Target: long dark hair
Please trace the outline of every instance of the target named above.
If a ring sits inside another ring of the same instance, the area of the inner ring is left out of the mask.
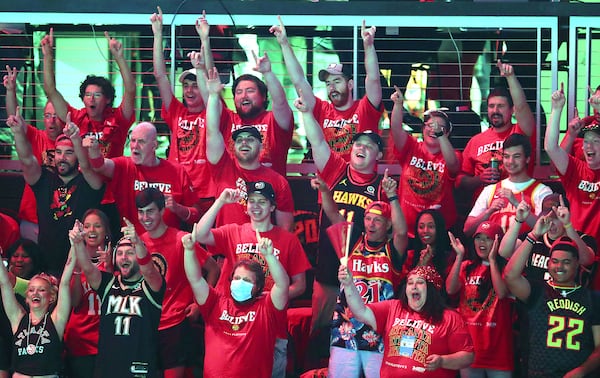
[[[444,312],[446,308],[446,304],[439,290],[430,282],[426,280],[427,290],[427,297],[424,305],[419,313],[428,323],[435,324],[439,324],[443,320]],[[406,292],[406,281],[401,287],[399,295],[399,299],[402,303],[404,307],[410,311],[414,311],[408,306],[408,298]]]
[[[418,214],[415,226],[415,238],[413,242],[414,254],[413,265],[409,269],[414,268],[420,259],[421,251],[425,246],[418,235],[419,220],[426,214],[430,214],[432,216],[436,229],[436,234],[434,246],[435,253],[432,259],[432,264],[440,275],[445,279],[448,265],[448,254],[451,248],[446,226],[445,221],[440,212],[434,209],[425,209]]]

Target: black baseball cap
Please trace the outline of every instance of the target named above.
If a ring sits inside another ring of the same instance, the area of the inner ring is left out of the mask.
[[[257,128],[253,126],[244,126],[232,132],[232,139],[235,141],[240,134],[244,132],[251,134],[249,135],[256,137],[262,144],[262,136]]]
[[[384,151],[383,141],[380,135],[370,130],[368,130],[363,132],[355,134],[352,139],[353,144],[358,138],[362,136],[366,136],[370,138],[374,143],[376,143],[380,151]]]
[[[254,193],[259,194],[263,196],[269,200],[272,204],[276,205],[275,197],[275,193],[273,188],[271,184],[267,182],[263,181],[257,181],[255,182],[247,182],[246,185],[247,194],[249,195]]]

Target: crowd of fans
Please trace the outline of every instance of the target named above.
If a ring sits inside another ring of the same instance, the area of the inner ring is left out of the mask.
[[[426,112],[420,140],[403,129],[405,108],[402,90],[394,87],[389,139],[381,137],[378,124],[384,111],[374,26],[361,28],[365,66],[364,96],[356,101],[351,94],[357,84],[346,64],[332,63],[317,75],[327,86],[328,101],[316,97],[290,44],[282,18],[270,30],[280,46],[297,98],[288,100],[266,53],[254,56],[256,74],[236,77],[232,87],[235,110],[228,109],[221,96],[224,88],[213,60],[206,14],[196,21],[200,51],[188,54],[193,68],[182,72],[183,100],[175,98],[164,63],[161,8],[151,16],[154,73],[162,101],[161,114],[172,136],[167,160],[157,156],[157,130],[151,122],[135,123],[135,82],[119,41],[105,34],[125,85],[121,104],[114,104],[115,90],[106,78],[88,75],[78,89],[84,108],[69,105],[56,87],[54,71],[54,38],[52,28],[41,42],[44,61],[45,131],[24,122],[16,94],[16,69],[8,67],[4,80],[8,120],[26,184],[20,211],[20,228],[7,226],[2,238],[8,268],[0,267],[0,285],[5,316],[0,328],[0,377],[159,377],[280,377],[301,372],[290,371],[286,308],[312,285],[310,349],[325,352],[305,366],[324,368],[330,377],[596,377],[600,367],[600,275],[596,273],[600,232],[600,90],[589,94],[594,116],[571,120],[563,145],[559,145],[560,116],[566,101],[562,87],[552,94],[552,112],[543,143],[564,189],[559,194],[532,176],[536,130],[534,118],[512,65],[499,61],[496,66],[508,85],[491,90],[487,99],[488,129],[472,137],[462,152],[451,145],[452,121],[442,108]],[[311,185],[320,195],[319,239],[317,262],[312,267],[294,231],[294,203],[285,168],[294,124],[291,104],[299,111],[316,169]],[[403,172],[397,179],[377,170],[387,144]],[[473,206],[468,214],[457,214],[456,198]],[[314,284],[306,283],[308,271],[314,272]],[[130,156],[122,156],[129,135]]]

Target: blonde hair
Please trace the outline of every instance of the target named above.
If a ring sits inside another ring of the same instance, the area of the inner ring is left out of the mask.
[[[37,279],[41,279],[49,283],[50,288],[50,292],[56,297],[58,293],[58,279],[52,275],[45,273],[40,273],[35,275],[29,280],[30,284],[33,280]],[[29,288],[29,283],[28,286]]]

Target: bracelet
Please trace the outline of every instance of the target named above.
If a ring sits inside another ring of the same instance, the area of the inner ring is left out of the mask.
[[[395,196],[388,197],[388,200],[390,203],[395,200],[398,200],[398,196],[397,195],[393,195]]]
[[[526,237],[526,241],[532,244],[533,246],[536,242],[536,240],[532,238],[528,235]]]
[[[515,222],[521,224],[525,222],[525,220],[519,220],[516,216],[515,218]]]
[[[146,265],[152,261],[152,258],[150,254],[149,253],[145,256],[141,258],[138,256],[136,256],[137,261],[139,264],[140,265]]]
[[[565,229],[572,228],[572,223],[568,223],[564,225],[564,227]]]
[[[102,156],[101,156],[94,158],[90,158],[89,160],[92,167],[92,168],[97,169],[103,166],[104,164],[104,157]]]
[[[184,220],[187,221],[190,219],[191,215],[191,211],[189,207],[186,207],[188,213],[187,214],[187,215]]]

